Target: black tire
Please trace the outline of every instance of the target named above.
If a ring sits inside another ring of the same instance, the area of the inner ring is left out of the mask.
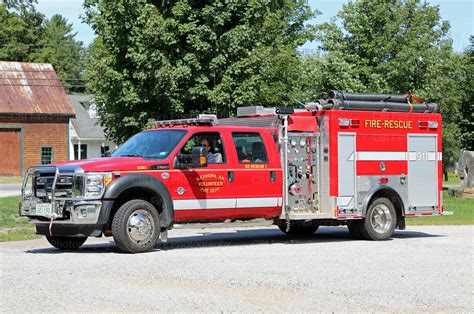
[[[139,253],[149,251],[154,248],[158,240],[161,231],[158,210],[149,202],[142,200],[132,200],[123,204],[117,211],[112,222],[112,232],[114,240],[117,246],[121,251],[129,253]]]
[[[317,221],[313,220],[309,221],[299,220],[290,220],[290,227],[288,233],[287,230],[287,224],[286,220],[278,220],[277,225],[282,232],[289,235],[304,236],[308,236],[316,232],[319,227],[319,225]]]
[[[394,206],[390,200],[386,198],[377,198],[371,202],[368,209],[366,214],[366,218],[361,222],[359,230],[363,238],[370,240],[376,240],[376,241],[389,239],[393,235],[397,222],[397,215]],[[380,220],[385,222],[381,223],[376,219],[381,216]],[[378,226],[383,226],[383,227],[378,228]]]
[[[46,236],[47,241],[53,246],[56,248],[63,250],[77,250],[87,239],[87,237],[75,237],[53,236]]]
[[[347,226],[349,231],[351,235],[354,239],[360,240],[364,239],[363,234],[362,236],[361,230],[363,222],[362,220],[355,220],[347,222]]]

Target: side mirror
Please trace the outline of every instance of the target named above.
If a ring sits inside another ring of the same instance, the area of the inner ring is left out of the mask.
[[[113,154],[112,153],[111,151],[107,151],[104,153],[104,157],[109,157]]]
[[[178,169],[197,168],[207,167],[207,155],[205,147],[197,146],[192,148],[192,153],[189,155],[182,154],[178,154],[174,160],[174,168]]]

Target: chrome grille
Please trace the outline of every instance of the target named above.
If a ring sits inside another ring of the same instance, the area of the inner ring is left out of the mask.
[[[34,177],[34,192],[36,197],[43,199],[46,201],[51,199],[54,177],[54,173],[45,173]],[[56,184],[55,197],[72,197],[74,179],[72,175],[59,175]]]

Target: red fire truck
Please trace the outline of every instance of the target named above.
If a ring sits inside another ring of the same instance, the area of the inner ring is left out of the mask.
[[[382,240],[390,238],[396,227],[404,230],[406,217],[444,214],[442,203],[442,183],[441,116],[435,112],[436,106],[409,95],[353,94],[330,92],[330,99],[307,104],[304,109],[250,107],[238,108],[237,117],[222,120],[210,115],[202,115],[195,119],[157,121],[154,127],[137,134],[124,143],[109,157],[43,165],[29,168],[23,182],[20,215],[29,217],[36,226],[37,233],[44,235],[53,246],[62,249],[77,249],[88,237],[113,236],[118,247],[125,252],[144,252],[152,249],[161,235],[163,242],[174,224],[237,221],[261,218],[272,221],[285,233],[293,235],[311,235],[321,226],[347,225],[352,235],[359,239]]]

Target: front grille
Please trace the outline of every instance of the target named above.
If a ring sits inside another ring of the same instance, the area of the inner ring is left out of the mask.
[[[34,195],[39,198],[45,201],[50,201],[52,193],[54,178],[54,173],[44,173],[34,177]],[[56,183],[55,196],[56,198],[61,197],[73,197],[73,175],[59,175]]]

